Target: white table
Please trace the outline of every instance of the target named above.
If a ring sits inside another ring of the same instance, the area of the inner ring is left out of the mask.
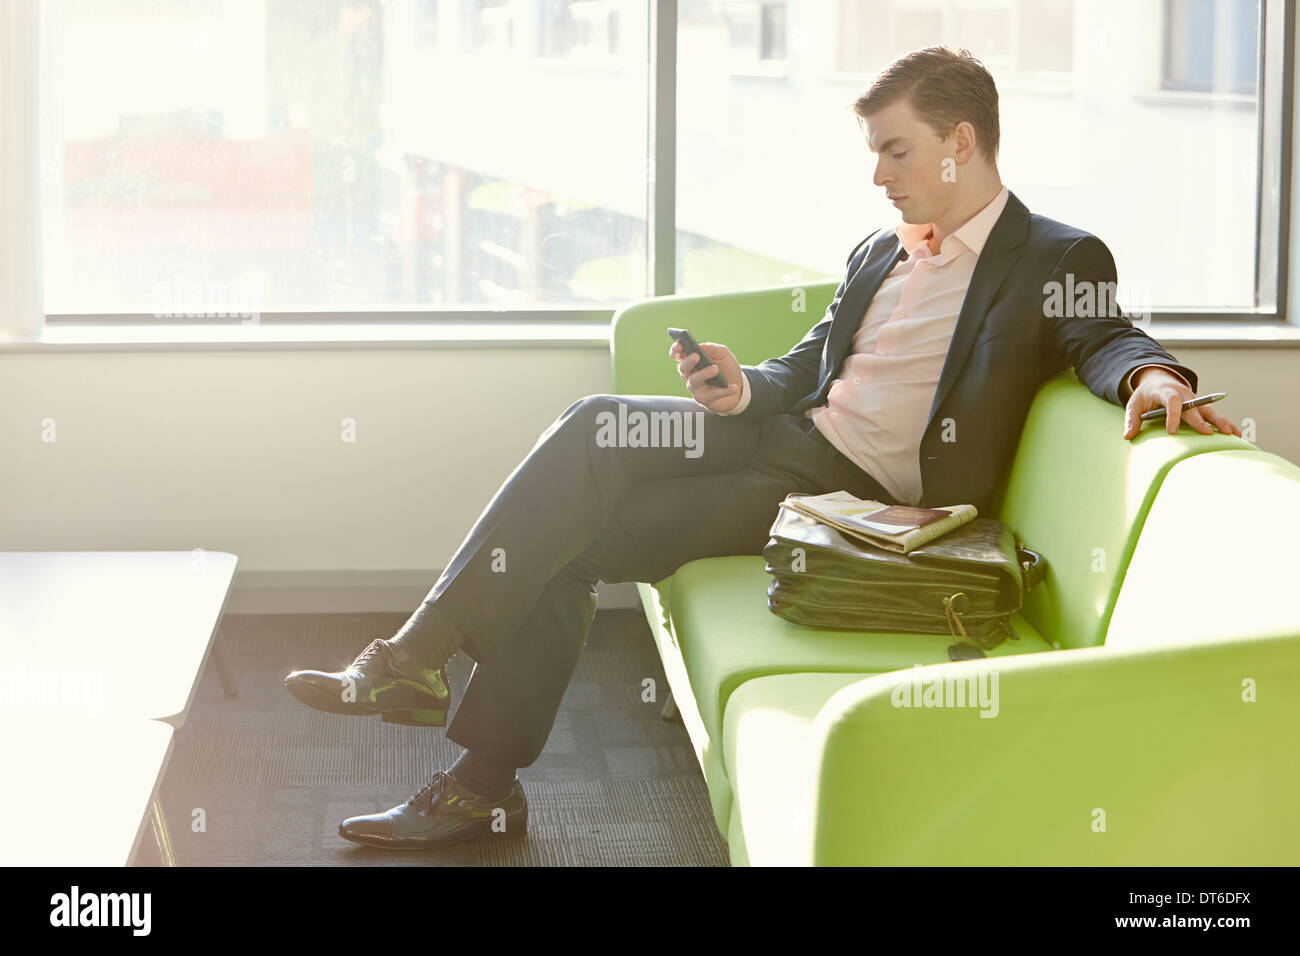
[[[36,691],[39,682],[68,701],[75,695],[102,699],[82,708],[73,703],[50,709],[79,710],[86,716],[128,716],[165,720],[179,729],[188,713],[233,581],[237,558],[228,552],[0,552],[0,675],[7,672]],[[228,694],[235,689],[223,678]]]
[[[28,712],[14,727],[7,712],[0,740],[0,763],[6,779],[0,789],[0,818],[7,821],[5,837],[0,842],[0,866],[127,866],[151,828],[164,862],[172,863],[170,845],[157,800],[157,789],[171,752],[174,729],[166,722],[128,718],[88,719],[74,716]]]
[[[0,552],[0,774],[0,818],[11,821],[10,836],[0,843],[0,865],[122,866],[130,861],[151,825],[164,862],[172,863],[170,842],[157,798],[160,781],[170,756],[174,729],[183,725],[209,657],[236,569],[237,557],[222,551],[178,552]],[[237,692],[219,657],[214,659],[227,695]]]

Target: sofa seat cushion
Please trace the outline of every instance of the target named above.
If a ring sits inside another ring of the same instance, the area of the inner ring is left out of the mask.
[[[770,580],[759,555],[699,559],[684,565],[673,575],[669,600],[673,634],[698,705],[704,727],[711,741],[718,741],[729,694],[744,682],[766,675],[814,672],[866,675],[949,661],[948,648],[954,640],[946,635],[893,632],[863,633],[808,628],[787,622],[767,609],[766,589]],[[988,653],[990,657],[1047,651],[1053,649],[1019,613],[1010,620],[1020,639],[1006,642]]]

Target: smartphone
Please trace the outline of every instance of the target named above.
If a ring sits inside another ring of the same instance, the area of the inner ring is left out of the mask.
[[[669,328],[667,333],[680,344],[683,352],[683,357],[692,353],[698,354],[700,358],[696,368],[704,368],[714,364],[688,330]],[[728,383],[723,375],[720,373],[706,380],[709,385],[721,388],[727,387]]]
[[[1198,397],[1183,403],[1182,408],[1186,409],[1203,405],[1218,401],[1226,397],[1226,393],[1218,392]],[[1162,407],[1144,413],[1140,416],[1141,420],[1146,421],[1166,418],[1167,410]]]

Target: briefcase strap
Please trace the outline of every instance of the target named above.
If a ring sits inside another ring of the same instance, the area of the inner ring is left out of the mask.
[[[964,641],[974,644],[979,644],[970,638],[963,625],[958,611],[955,606],[960,598],[965,598],[964,592],[959,591],[943,599],[946,619],[952,636],[959,641]]]

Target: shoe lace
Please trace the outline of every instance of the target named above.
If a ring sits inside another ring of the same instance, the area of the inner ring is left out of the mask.
[[[372,641],[354,660],[351,667],[359,667],[365,664],[377,654],[382,653],[386,662],[389,660],[388,655],[388,649],[385,641],[377,638]]]
[[[419,804],[423,799],[427,804],[430,800],[434,791],[440,792],[446,775],[444,771],[439,771],[434,774],[432,778],[411,797],[407,804],[414,805]]]

